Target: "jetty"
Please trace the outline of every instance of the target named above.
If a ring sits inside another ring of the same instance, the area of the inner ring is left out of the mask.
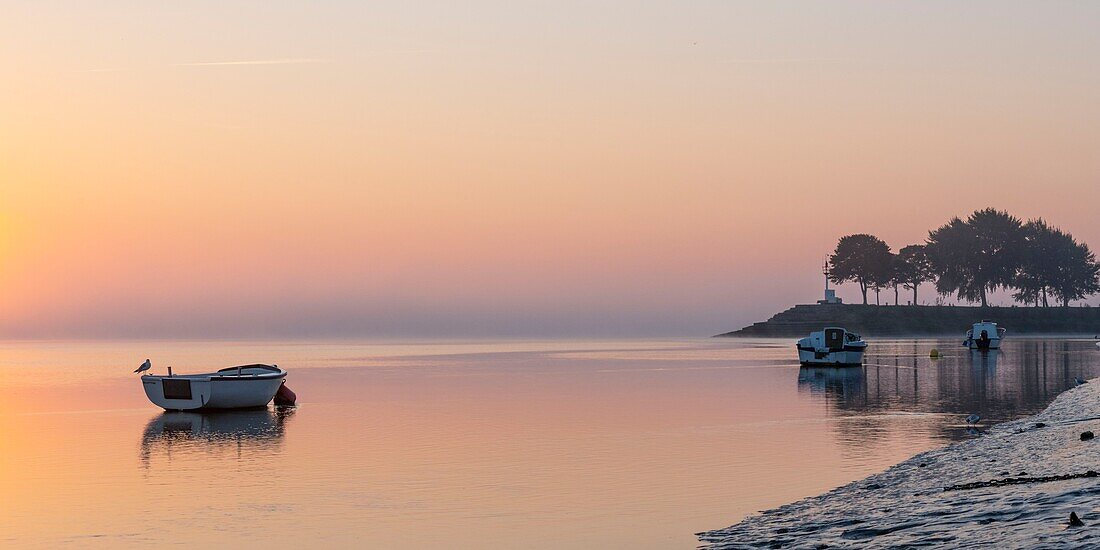
[[[900,305],[866,305],[820,302],[816,304],[797,305],[774,315],[770,319],[733,331],[716,335],[720,337],[800,337],[828,326],[839,326],[868,337],[939,336],[962,336],[973,323],[983,319],[989,319],[1008,329],[1008,336],[1027,335],[1077,335],[1091,337],[1100,333],[1100,308],[1082,307],[999,307]]]

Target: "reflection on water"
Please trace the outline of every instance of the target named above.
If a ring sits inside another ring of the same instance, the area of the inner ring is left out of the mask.
[[[824,400],[830,415],[836,417],[852,417],[887,412],[942,414],[949,417],[939,427],[941,436],[952,441],[974,435],[954,417],[975,413],[981,416],[983,425],[1004,421],[1040,411],[1059,393],[1073,386],[1075,377],[1090,378],[1097,375],[1096,356],[1089,341],[1057,341],[1009,339],[1001,350],[949,350],[941,358],[933,360],[927,356],[933,345],[949,346],[950,342],[875,342],[864,366],[855,368],[801,368],[798,378],[799,390],[813,399]]]
[[[217,547],[542,548],[585,547],[646,548],[695,547],[695,532],[727,526],[750,513],[825,491],[884,469],[919,452],[968,436],[963,418],[975,412],[991,423],[1036,412],[1079,377],[1092,378],[1099,353],[1091,341],[1008,339],[1000,353],[971,353],[954,340],[872,340],[861,369],[799,369],[793,340],[702,339],[677,341],[393,344],[351,343],[13,343],[0,347],[0,546],[138,548],[177,545]],[[135,357],[167,355],[188,369],[266,360],[286,366],[301,407],[210,413],[162,413],[151,405],[131,371]],[[172,521],[137,521],[118,510],[149,511]],[[928,358],[933,347],[944,353],[938,360]]]
[[[161,455],[170,462],[174,453],[186,452],[198,449],[232,448],[238,455],[254,451],[268,452],[279,447],[284,437],[286,423],[295,411],[294,406],[231,411],[192,412],[170,411],[161,413],[150,420],[142,433],[140,457],[143,466],[149,468],[152,457]]]
[[[800,389],[844,403],[854,402],[858,396],[865,393],[865,377],[863,368],[802,367],[799,373],[798,382]]]

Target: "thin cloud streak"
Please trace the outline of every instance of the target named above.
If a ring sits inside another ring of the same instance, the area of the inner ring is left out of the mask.
[[[278,59],[267,59],[245,60],[217,61],[178,63],[169,66],[173,67],[204,67],[282,65],[307,64],[329,64],[336,63],[336,60],[321,58],[282,58]],[[402,50],[382,50],[365,52],[368,55],[438,53],[443,50],[427,49],[404,49]],[[124,72],[155,69],[155,67],[146,67],[144,68],[102,68],[80,69],[75,72],[88,73],[101,73]]]
[[[719,63],[728,64],[770,64],[793,63],[834,63],[848,61],[844,58],[761,58],[755,59],[750,58],[746,59],[730,59],[718,61]]]
[[[307,58],[285,58],[283,59],[251,60],[219,61],[209,62],[197,62],[176,64],[175,66],[189,66],[193,67],[208,66],[234,66],[257,65],[277,65],[300,64],[324,64],[333,63],[334,61],[329,59]]]

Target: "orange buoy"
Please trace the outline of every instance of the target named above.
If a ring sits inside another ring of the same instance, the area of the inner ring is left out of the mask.
[[[274,397],[274,404],[277,406],[293,406],[296,402],[296,394],[286,386],[285,381],[279,388]]]

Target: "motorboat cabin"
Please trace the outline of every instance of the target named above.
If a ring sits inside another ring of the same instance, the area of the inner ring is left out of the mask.
[[[802,366],[862,366],[862,358],[867,345],[858,334],[850,332],[843,328],[835,327],[828,327],[820,331],[811,333],[808,337],[800,339],[797,344],[799,359]]]
[[[967,333],[963,345],[969,348],[978,350],[999,349],[1002,340],[1006,331],[1004,327],[998,327],[996,323],[984,320],[974,324]]]

